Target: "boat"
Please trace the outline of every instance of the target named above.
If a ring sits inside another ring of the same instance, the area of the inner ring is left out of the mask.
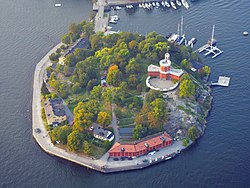
[[[116,6],[115,9],[117,10],[121,10],[123,8],[119,6]]]
[[[55,4],[55,7],[61,7],[61,4]]]
[[[181,35],[183,36],[178,36],[176,40],[175,41],[176,43],[180,45],[184,43],[182,42],[185,42],[186,38],[185,39],[185,34]]]
[[[152,4],[155,8],[156,5],[155,2],[152,2]]]
[[[172,158],[170,155],[169,157],[165,157],[165,160],[173,159]]]
[[[113,19],[112,19],[108,21],[110,22],[108,23],[117,24],[118,21]]]
[[[170,8],[170,4],[166,1],[165,2],[166,7]]]
[[[166,6],[164,1],[162,1],[161,4],[164,8]]]
[[[142,8],[142,4],[139,4],[139,7]]]
[[[180,1],[181,0],[176,0],[176,4],[179,6],[181,6],[182,5]]]
[[[159,2],[156,2],[156,6],[159,7],[160,7],[160,6]]]
[[[142,8],[146,9],[144,8],[146,8],[144,3],[142,3]]]
[[[118,15],[112,15],[114,16],[110,16],[110,20],[113,20],[118,21],[119,19]]]
[[[243,34],[243,36],[248,36],[248,32],[246,31],[244,31]]]
[[[189,6],[186,0],[181,0],[183,6],[187,9],[189,8]]]
[[[177,9],[175,3],[172,1],[170,1],[170,3],[173,9]]]

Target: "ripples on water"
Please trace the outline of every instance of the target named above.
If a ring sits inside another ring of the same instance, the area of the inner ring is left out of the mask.
[[[207,42],[211,35],[212,25],[216,24],[215,36],[218,41],[218,45],[225,53],[213,60],[209,57],[201,56],[205,64],[211,65],[212,71],[211,80],[216,81],[219,75],[226,75],[231,77],[231,84],[229,88],[213,88],[214,104],[208,120],[206,133],[196,144],[173,160],[144,170],[106,175],[92,171],[60,159],[45,154],[34,141],[31,134],[31,115],[32,79],[35,66],[42,57],[54,44],[59,42],[60,36],[66,32],[70,22],[78,22],[87,17],[91,8],[91,2],[87,0],[60,1],[62,8],[55,8],[53,4],[59,1],[0,0],[1,5],[0,18],[0,105],[1,111],[0,122],[0,149],[0,187],[144,187],[247,187],[249,183],[250,154],[249,150],[250,138],[249,118],[250,102],[249,98],[250,94],[249,74],[250,66],[249,62],[250,56],[248,51],[250,38],[241,36],[244,30],[250,30],[250,19],[249,14],[250,1],[246,0],[199,0],[192,4],[189,10],[180,9],[176,11],[156,9],[151,12],[139,9],[132,13],[122,10],[118,13],[121,19],[119,23],[112,28],[116,30],[130,31],[145,34],[154,30],[164,35],[176,31],[182,15],[184,16],[185,32],[188,37],[196,37],[198,40],[196,48]]]

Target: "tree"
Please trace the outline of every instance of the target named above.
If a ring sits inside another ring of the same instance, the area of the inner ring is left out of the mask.
[[[152,90],[152,88],[146,95],[146,101],[147,103],[151,103],[153,101],[157,98],[162,98],[163,96],[161,91]]]
[[[141,124],[137,124],[134,129],[133,132],[133,138],[136,139],[142,138],[146,136],[147,132],[147,128],[142,126]]]
[[[111,122],[111,118],[110,114],[109,114],[106,112],[101,111],[101,112],[98,113],[98,116],[97,121],[100,125],[104,127],[105,126],[109,125]]]
[[[100,101],[102,94],[102,86],[100,85],[96,86],[94,86],[92,90],[90,92],[90,96],[92,99],[99,100]]]
[[[90,155],[92,152],[91,153],[91,148],[89,142],[85,140],[83,143],[84,152],[86,155]]]
[[[65,35],[61,38],[61,42],[68,45],[71,43],[71,37],[67,34]]]
[[[79,93],[81,91],[81,87],[80,83],[76,82],[72,87],[72,92],[75,94]]]
[[[61,54],[57,54],[53,53],[49,56],[49,59],[53,62],[59,61],[58,60],[58,59],[60,55]]]
[[[198,134],[197,129],[195,126],[191,126],[190,128],[189,126],[188,133],[188,137],[193,141],[197,138]]]
[[[206,66],[205,66],[201,69],[200,74],[201,77],[209,76],[211,72],[211,71],[210,67]]]
[[[83,141],[83,136],[79,131],[75,130],[69,134],[67,138],[68,142],[67,141],[67,146],[70,152],[71,151],[78,151],[82,149]]]
[[[117,87],[117,85],[118,87],[121,81],[122,75],[122,74],[120,70],[118,68],[117,70],[113,70],[108,72],[106,81],[107,81],[108,84],[112,85]]]
[[[186,147],[189,143],[189,138],[185,138],[183,141],[183,146]]]
[[[181,80],[179,91],[179,96],[182,97],[187,97],[189,98],[195,95],[195,86],[192,80],[183,80],[182,82]]]
[[[44,81],[43,81],[42,85],[41,90],[42,95],[46,95],[50,93]]]
[[[189,69],[191,67],[191,63],[186,59],[183,59],[181,62],[181,66],[187,69]]]
[[[137,84],[139,84],[139,82],[137,76],[135,74],[131,74],[129,77],[128,82],[129,87],[133,89],[136,89]]]
[[[87,91],[91,91],[95,85],[96,86],[99,85],[99,81],[96,79],[92,79],[91,81],[90,79],[86,87]]]
[[[74,112],[74,122],[73,129],[76,130],[80,131],[81,132],[86,128],[92,125],[92,119],[94,116],[94,114],[86,109],[85,104],[83,102],[79,102],[77,106],[75,107]]]

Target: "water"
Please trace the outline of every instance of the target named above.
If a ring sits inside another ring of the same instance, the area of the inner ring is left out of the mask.
[[[212,70],[211,80],[216,81],[219,75],[231,76],[231,84],[229,88],[213,88],[214,101],[212,110],[207,120],[208,121],[206,133],[196,144],[173,160],[143,170],[105,175],[48,155],[41,150],[32,138],[31,129],[31,105],[33,74],[35,66],[47,51],[60,41],[60,36],[66,32],[69,24],[73,22],[77,22],[88,18],[91,2],[86,0],[56,1],[9,0],[9,1],[0,0],[1,5],[0,18],[0,105],[1,112],[0,119],[0,149],[0,187],[143,187],[248,187],[250,174],[250,136],[250,122],[249,118],[250,112],[250,87],[249,76],[250,66],[249,62],[250,56],[249,50],[250,38],[242,36],[242,31],[250,31],[250,18],[248,14],[250,10],[250,1],[246,0],[199,0],[191,5],[189,10],[180,9],[176,11],[170,11],[155,10],[148,12],[140,9],[132,14],[122,10],[118,13],[121,19],[119,23],[113,27],[115,30],[134,31],[144,34],[154,30],[165,35],[170,32],[177,32],[177,22],[184,16],[185,33],[189,37],[195,37],[199,40],[196,45],[197,48],[205,43],[211,35],[212,25],[216,23],[215,36],[218,41],[218,47],[224,51],[223,55],[213,60],[209,57],[202,56],[205,63],[211,66]],[[55,8],[54,3],[62,3],[62,8]]]

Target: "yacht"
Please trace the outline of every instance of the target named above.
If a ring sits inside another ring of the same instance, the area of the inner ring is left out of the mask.
[[[155,2],[152,2],[152,4],[155,8],[156,5]]]
[[[116,6],[115,9],[117,10],[121,10],[123,8],[119,6]]]
[[[170,1],[170,3],[172,7],[172,8],[177,9],[175,3],[172,1]]]
[[[61,4],[55,4],[55,7],[61,7]]]
[[[164,8],[166,6],[164,1],[162,1],[161,4]]]

